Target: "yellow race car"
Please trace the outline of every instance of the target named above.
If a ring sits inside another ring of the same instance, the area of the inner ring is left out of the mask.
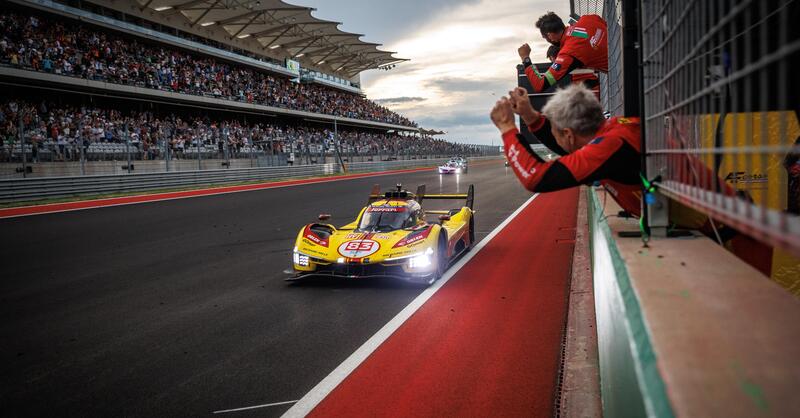
[[[321,222],[308,224],[299,231],[292,254],[293,267],[289,281],[314,276],[351,278],[390,277],[427,285],[431,284],[441,277],[454,259],[471,248],[475,242],[473,212],[474,188],[471,184],[466,194],[425,194],[425,185],[419,186],[416,193],[407,192],[398,184],[397,189],[381,194],[380,189],[376,184],[369,197],[368,204],[361,211],[355,221],[339,228],[325,222],[331,215],[322,214],[318,217]],[[422,201],[434,199],[466,200],[465,206],[448,210],[438,210],[424,211],[421,205]],[[429,222],[426,218],[438,214],[438,222]]]

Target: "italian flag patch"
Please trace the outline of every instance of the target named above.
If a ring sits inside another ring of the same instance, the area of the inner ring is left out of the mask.
[[[588,38],[588,34],[586,30],[584,28],[578,27],[574,27],[572,31],[571,36],[573,36],[581,38]]]

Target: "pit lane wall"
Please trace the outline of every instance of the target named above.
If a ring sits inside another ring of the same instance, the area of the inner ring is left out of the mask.
[[[620,254],[608,224],[604,219],[603,206],[593,189],[587,188],[587,197],[594,286],[603,415],[607,417],[641,417],[648,416],[673,417],[661,378],[656,369],[656,361],[638,300],[632,289],[626,266]]]
[[[621,237],[620,232],[638,232],[638,220],[616,216],[621,208],[601,189],[588,189],[587,193],[597,328],[601,394],[604,417],[662,417],[685,416],[721,417],[771,417],[800,416],[800,397],[796,396],[796,388],[800,386],[800,345],[795,343],[800,340],[800,301],[784,288],[698,232],[679,238],[652,238],[645,247],[640,237]]]

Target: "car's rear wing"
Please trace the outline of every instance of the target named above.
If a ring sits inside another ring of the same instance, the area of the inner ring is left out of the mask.
[[[416,193],[412,193],[402,190],[398,187],[398,191],[392,191],[380,194],[380,186],[376,184],[373,188],[368,200],[369,203],[382,199],[391,198],[408,198],[413,199],[420,203],[424,200],[466,200],[466,206],[473,210],[474,200],[474,185],[470,184],[467,193],[463,194],[426,194],[425,189],[425,185],[418,186]],[[426,211],[426,213],[436,213],[436,211]]]

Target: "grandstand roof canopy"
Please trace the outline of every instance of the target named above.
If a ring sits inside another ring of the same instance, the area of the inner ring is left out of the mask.
[[[363,35],[341,31],[338,27],[341,22],[326,21],[312,16],[313,8],[288,4],[281,0],[137,0],[142,10],[149,8],[159,14],[170,14],[183,16],[191,26],[200,26],[207,29],[218,28],[229,38],[258,43],[260,48],[268,55],[281,55],[298,61],[305,66],[323,69],[351,77],[365,70],[404,60],[392,56],[393,52],[378,50],[379,44],[365,42],[359,39]]]

